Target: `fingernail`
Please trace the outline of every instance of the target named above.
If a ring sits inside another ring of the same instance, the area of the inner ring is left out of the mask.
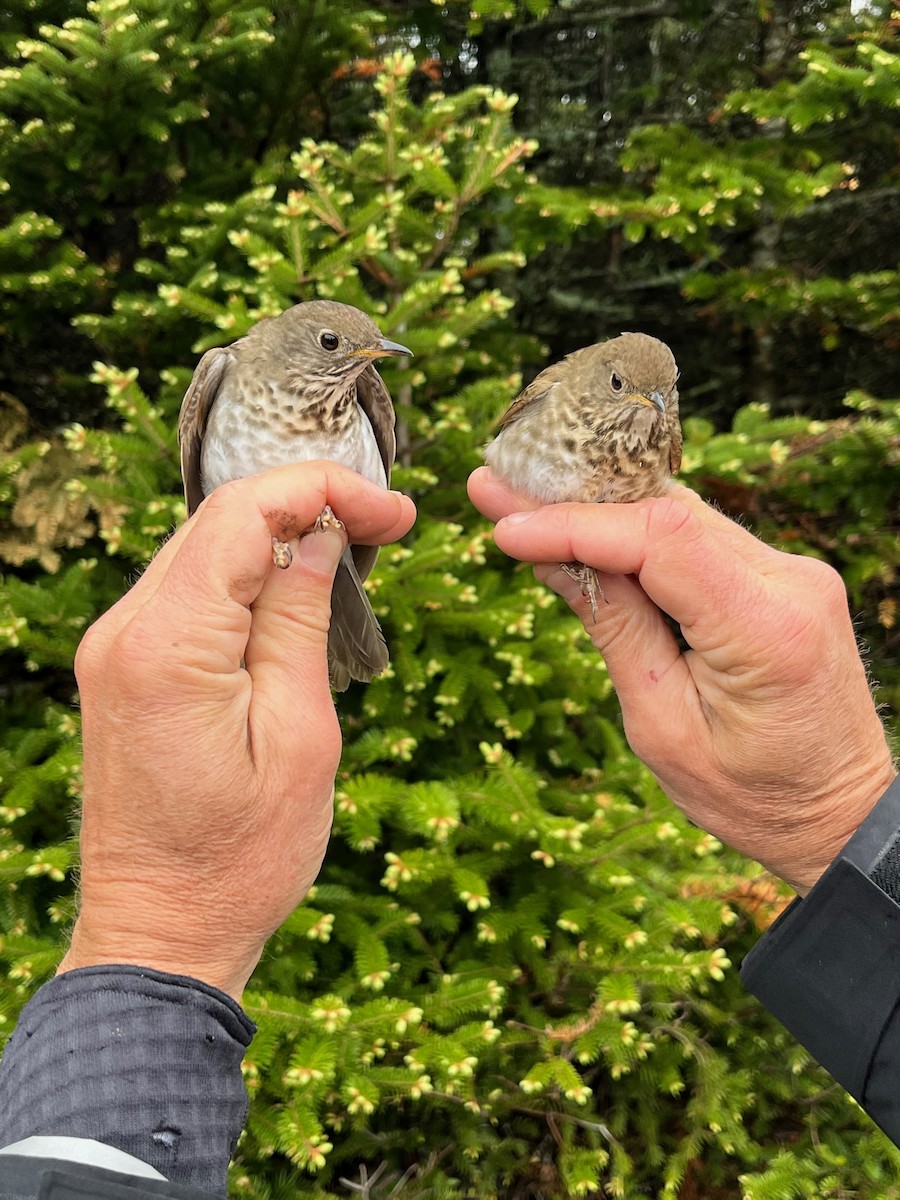
[[[336,531],[327,529],[308,533],[300,539],[298,552],[300,558],[307,567],[326,574],[334,574],[347,543],[345,537]]]
[[[535,511],[525,511],[523,512],[516,512],[508,515],[501,520],[510,525],[519,525],[527,521],[535,515]]]

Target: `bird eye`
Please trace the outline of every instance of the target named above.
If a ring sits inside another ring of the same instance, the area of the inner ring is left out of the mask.
[[[614,392],[619,392],[623,389],[624,385],[622,378],[617,373],[613,372],[611,376],[610,384]]]
[[[328,351],[333,351],[337,349],[340,343],[338,335],[331,331],[326,329],[321,331],[318,339],[321,346]]]

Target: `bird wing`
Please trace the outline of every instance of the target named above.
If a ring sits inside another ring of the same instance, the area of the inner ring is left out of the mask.
[[[208,418],[228,368],[236,360],[231,347],[219,347],[207,351],[199,361],[182,402],[178,426],[178,438],[181,454],[181,466],[188,516],[194,513],[204,498],[201,476],[201,449]]]
[[[389,391],[373,365],[369,364],[362,373],[357,382],[357,400],[372,427],[385,470],[388,487],[396,451],[395,422],[395,412]]]
[[[371,424],[384,467],[387,486],[390,486],[390,478],[396,452],[395,413],[390,393],[374,366],[369,364],[357,380],[357,401]],[[360,581],[365,580],[373,568],[378,555],[378,547],[353,544],[350,548],[354,564]]]
[[[543,401],[552,389],[559,384],[567,382],[571,384],[573,363],[576,367],[580,359],[586,358],[597,350],[598,346],[588,346],[574,352],[540,372],[513,401],[509,407],[497,423],[498,432],[521,417],[527,410]]]
[[[556,370],[561,364],[555,364],[543,371],[528,385],[520,392],[497,422],[497,429],[498,433],[521,417],[528,409],[544,400],[548,393],[559,381]]]

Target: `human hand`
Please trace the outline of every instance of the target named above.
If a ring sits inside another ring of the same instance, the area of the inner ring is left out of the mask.
[[[570,604],[604,657],[621,704],[626,735],[635,753],[651,768],[669,797],[699,826],[764,864],[804,895],[845,844],[894,777],[895,771],[857,647],[844,588],[837,573],[819,560],[774,551],[680,485],[663,497],[626,504],[557,504],[540,508],[483,467],[469,479],[470,498],[496,526],[496,543],[507,555],[535,563],[535,574]],[[599,604],[595,621],[579,585],[558,564],[575,560],[598,568],[608,604]],[[691,649],[682,655],[662,612],[676,619]]]
[[[318,873],[331,829],[333,790],[342,741],[325,665],[332,579],[347,538],[334,530],[299,536],[329,504],[354,542],[385,543],[406,534],[416,515],[411,501],[335,464],[319,462],[283,468],[225,485],[166,543],[134,588],[88,630],[76,656],[85,750],[80,913],[60,971],[103,963],[128,963],[193,976],[239,997],[268,937],[302,898]],[[284,571],[272,567],[272,534],[295,545],[292,565]]]

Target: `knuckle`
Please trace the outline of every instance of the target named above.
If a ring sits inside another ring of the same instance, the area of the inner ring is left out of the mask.
[[[813,629],[816,625],[824,635],[835,620],[849,613],[847,594],[841,575],[832,567],[820,559],[789,555],[787,564],[787,607],[795,612],[800,619],[805,619]]]
[[[635,755],[652,770],[662,767],[667,775],[680,770],[683,764],[683,748],[680,742],[673,743],[669,741],[661,742],[659,724],[649,719],[647,714],[631,709],[627,712],[623,711],[623,727],[627,743]]]
[[[213,513],[231,509],[236,503],[240,503],[240,499],[247,486],[245,479],[233,479],[219,486],[207,497],[202,506],[208,513]]]
[[[138,670],[144,665],[154,662],[158,655],[158,639],[156,635],[162,627],[155,615],[148,622],[141,613],[130,621],[118,631],[110,649],[110,657],[121,663],[126,663]]]
[[[83,636],[76,651],[74,662],[74,672],[79,689],[90,684],[104,673],[107,659],[108,641],[104,628],[104,623],[102,619],[90,626]]]
[[[646,513],[648,543],[673,538],[690,540],[702,534],[702,527],[698,519],[685,503],[676,497],[662,497],[648,502]]]
[[[651,732],[639,723],[626,723],[625,730],[626,739],[631,750],[643,763],[650,763],[653,759],[657,744]]]
[[[817,558],[805,557],[803,561],[803,567],[811,597],[816,604],[831,613],[845,612],[848,606],[847,593],[842,577],[831,565]]]
[[[139,617],[135,617],[116,632],[107,649],[105,668],[109,683],[123,697],[148,694],[151,690],[151,682],[160,672],[160,659],[158,638],[153,636],[155,632]]]
[[[796,684],[805,684],[820,677],[828,648],[843,631],[848,635],[846,644],[855,646],[849,614],[847,594],[840,574],[825,562],[812,558],[788,555],[785,566],[787,587],[783,590],[777,623],[779,645],[781,652],[778,669],[782,676],[791,678]]]

